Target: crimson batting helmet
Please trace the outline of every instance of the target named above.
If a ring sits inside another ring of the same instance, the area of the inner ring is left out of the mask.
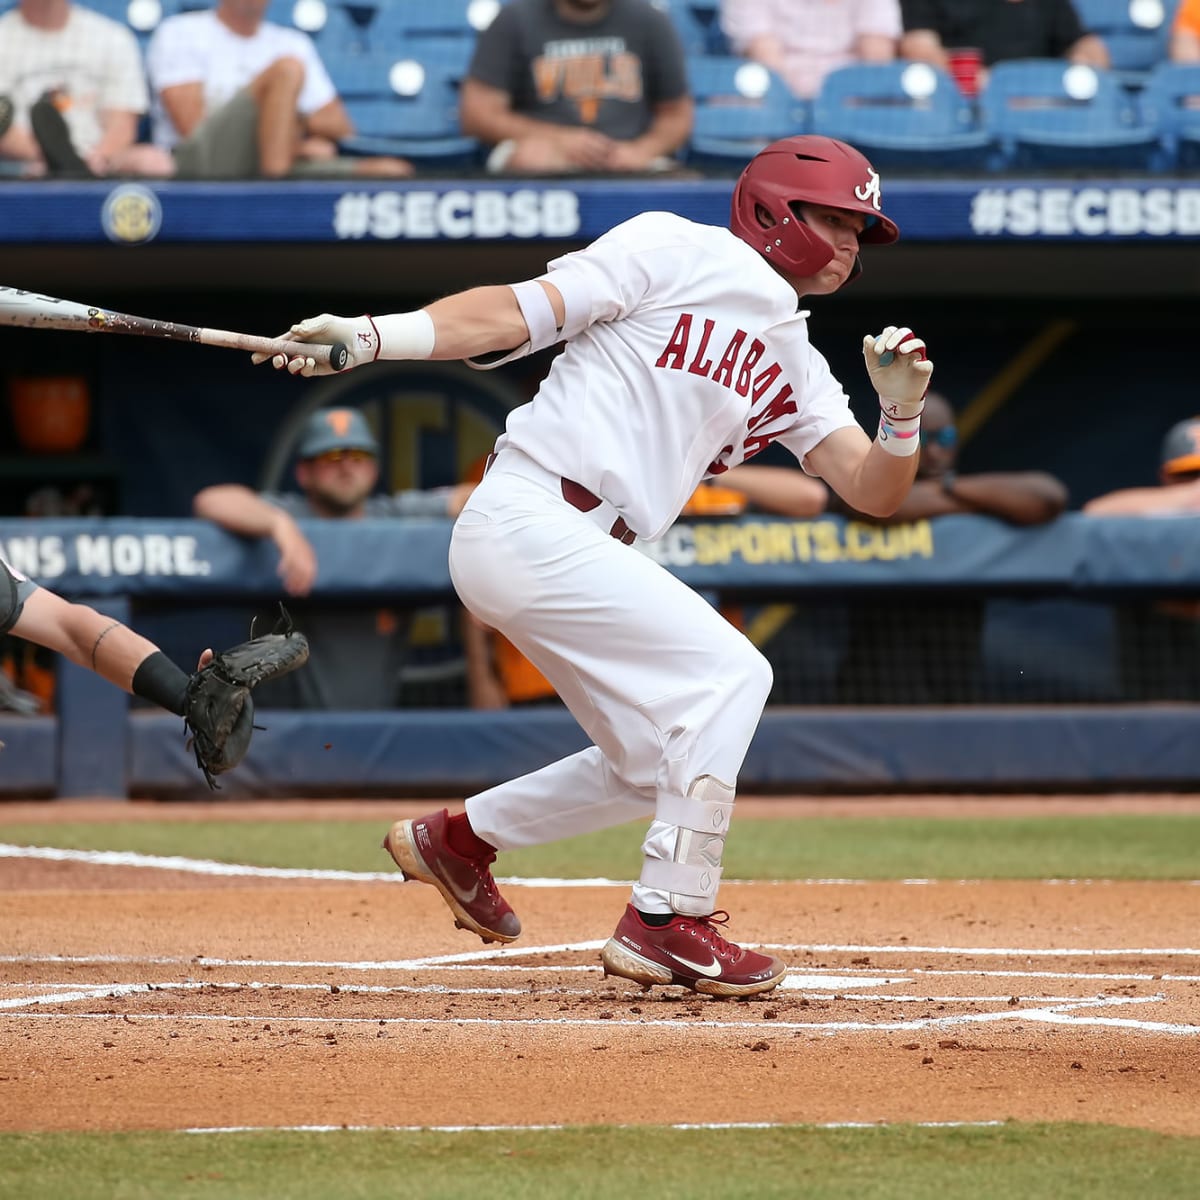
[[[831,245],[807,227],[795,206],[799,203],[810,203],[863,214],[869,219],[859,241],[880,244],[895,242],[900,234],[896,225],[882,213],[879,175],[858,150],[843,142],[823,136],[807,135],[785,138],[769,144],[752,159],[743,171],[733,193],[730,229],[768,260],[794,276],[807,277],[823,269],[835,256]],[[861,270],[857,261],[849,279],[854,279]]]

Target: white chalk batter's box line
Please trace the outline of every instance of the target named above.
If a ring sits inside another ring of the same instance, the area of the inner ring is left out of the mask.
[[[884,1003],[1004,1003],[1004,1011],[947,1015],[895,1021],[766,1021],[681,1020],[645,1018],[630,1022],[615,1018],[492,1018],[281,1016],[283,1022],[349,1025],[390,1023],[468,1026],[590,1026],[669,1029],[788,1029],[815,1033],[912,1031],[1017,1020],[1045,1023],[1117,1028],[1191,1036],[1200,1035],[1200,1025],[1106,1016],[1090,1011],[1164,1002],[1169,998],[1161,991],[1149,996],[1019,997],[1015,1007],[1010,996],[903,997],[892,993],[846,993],[849,988],[883,987],[913,982],[901,976],[876,972],[808,974],[792,968],[780,989],[808,992],[821,999],[833,994],[840,999]],[[173,991],[227,990],[332,992],[330,984],[292,984],[192,980],[161,983],[66,985],[41,984],[42,995],[0,998],[0,1008],[8,1018],[71,1020],[124,1020],[126,1014],[66,1013],[36,1012],[36,1008]],[[560,996],[567,993],[560,988],[533,993],[528,988],[453,989],[440,985],[398,985],[393,987],[346,985],[346,993],[387,994],[531,995]],[[478,960],[513,958],[519,953],[512,947],[406,960],[405,969],[463,968],[465,959],[482,967]],[[250,1023],[262,1017],[244,1014],[174,1013],[131,1015],[129,1019]],[[535,955],[598,949],[602,942],[581,942],[521,949],[520,954]],[[229,968],[271,964],[245,960],[205,959],[203,965]],[[195,966],[200,959],[124,959],[120,961]],[[5,961],[62,962],[63,956],[5,956]],[[111,962],[114,956],[75,957],[69,961],[97,964]],[[530,969],[514,962],[507,968],[514,974],[528,974]],[[1066,977],[1089,981],[1100,978],[1085,972]],[[988,977],[987,971],[973,971],[975,977]],[[913,954],[928,950],[904,948]],[[337,964],[295,963],[305,966]],[[578,994],[596,994],[591,988]]]
[[[457,961],[470,955],[454,955],[425,959],[378,961],[228,959],[205,956],[62,955],[17,954],[0,956],[0,963],[32,965],[143,966],[186,966],[202,968],[278,968],[308,970],[337,970],[386,973],[400,971],[494,973],[551,974],[594,973],[599,969],[590,965],[501,964]],[[1078,972],[1011,970],[1006,969],[899,967],[907,975],[1037,979],[1088,980],[1114,982],[1160,981],[1200,982],[1200,975],[1153,972]],[[863,968],[852,965],[836,968],[839,974],[853,977],[855,986],[865,985],[858,976],[873,978],[881,968]],[[599,941],[521,951],[526,954],[567,949],[595,949],[601,946]],[[821,968],[790,968],[789,974],[823,975]],[[1178,955],[1179,951],[1159,948],[1138,953],[1168,956]],[[515,954],[519,951],[479,951],[483,955]],[[1080,950],[1079,956],[1094,953]]]

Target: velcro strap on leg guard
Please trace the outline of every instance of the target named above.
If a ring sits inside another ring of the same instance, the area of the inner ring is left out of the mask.
[[[641,878],[648,887],[659,887],[669,892],[672,908],[679,913],[704,916],[712,912],[722,873],[722,856],[735,796],[734,788],[713,776],[706,775],[696,778],[686,796],[660,796],[656,804],[655,820],[677,826],[673,856],[670,861],[646,860]],[[656,884],[650,876],[661,878],[663,882]]]
[[[678,826],[682,829],[724,836],[728,832],[733,803],[732,790],[724,790],[724,785],[718,785],[725,791],[721,797],[713,799],[702,798],[698,795],[678,796],[665,795],[658,798],[655,808],[656,819]],[[701,781],[693,785],[694,789]],[[705,781],[712,777],[704,777]]]
[[[687,915],[706,916],[712,912],[722,873],[722,867],[656,859],[645,859],[640,875],[640,882],[647,887],[667,892],[674,910]]]

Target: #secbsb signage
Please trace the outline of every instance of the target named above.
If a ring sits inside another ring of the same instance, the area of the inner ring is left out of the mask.
[[[159,243],[304,243],[509,242],[586,243],[630,217],[649,210],[671,211],[698,222],[723,225],[728,219],[733,179],[663,180],[498,181],[460,180],[349,187],[345,181],[112,183],[104,181],[13,181],[0,188],[0,243],[114,243],[130,248]],[[885,172],[880,182],[882,209],[900,225],[905,242],[1124,241],[1193,241],[1200,237],[1200,180],[1154,176],[1129,179],[977,178],[893,179]]]
[[[970,228],[977,237],[1044,238],[1196,238],[1200,233],[1200,187],[1131,186],[1123,185],[1098,186],[1082,184],[1073,186],[982,188],[971,198]]]

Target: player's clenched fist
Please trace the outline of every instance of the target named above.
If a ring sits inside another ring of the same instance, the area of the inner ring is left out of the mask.
[[[863,354],[871,381],[881,401],[899,405],[914,405],[920,403],[928,388],[934,365],[927,357],[925,343],[908,328],[888,326],[879,335],[865,335],[863,342]]]
[[[375,325],[369,315],[351,318],[322,314],[292,326],[280,339],[329,345],[340,342],[347,347],[348,356],[343,371],[373,361],[378,357],[380,339]],[[287,369],[290,373],[308,377],[336,374],[334,367],[310,357],[300,356],[289,357],[283,354],[270,355],[258,353],[252,356],[252,361],[256,366],[268,360],[275,369]]]

